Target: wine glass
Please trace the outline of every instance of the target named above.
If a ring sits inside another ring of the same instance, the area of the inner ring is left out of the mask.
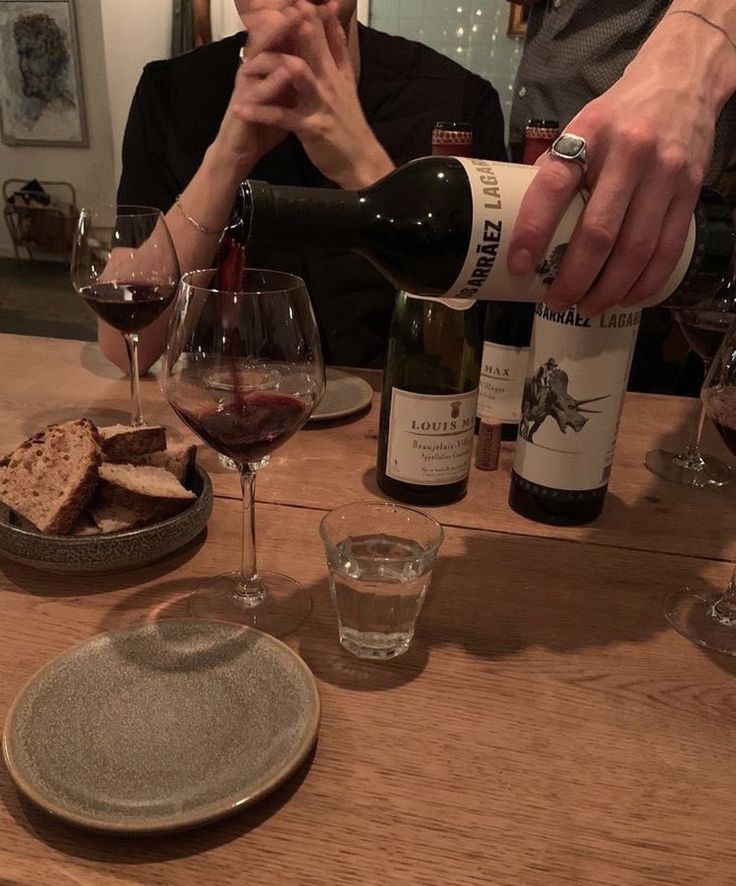
[[[131,395],[131,427],[144,425],[141,406],[137,350],[139,333],[161,315],[173,298],[179,278],[179,267],[175,249],[162,213],[153,206],[109,206],[97,208],[85,208],[81,210],[74,240],[71,267],[72,285],[101,319],[122,333],[126,344],[130,365]]]
[[[666,602],[666,618],[674,628],[693,642],[706,648],[736,656],[736,572],[735,570],[725,590],[682,588],[669,596]],[[705,412],[712,421],[729,450],[736,456],[736,320],[727,334],[706,378],[701,396]]]
[[[699,487],[711,486],[718,487],[731,483],[735,476],[732,469],[714,456],[702,454],[700,445],[706,413],[705,406],[701,403],[697,421],[685,450],[677,453],[662,449],[649,451],[645,458],[645,465],[655,475],[674,483]],[[736,306],[736,286],[731,273],[711,297],[692,307],[676,311],[675,317],[691,349],[699,355],[704,362],[706,375],[732,321]]]
[[[217,290],[217,270],[202,270],[183,274],[171,318],[162,378],[163,391],[175,412],[206,444],[235,461],[241,480],[243,510],[241,571],[224,574],[209,581],[190,598],[191,615],[245,623],[278,636],[289,632],[306,618],[312,605],[308,594],[289,576],[257,571],[254,514],[256,472],[268,461],[270,454],[304,425],[324,393],[325,375],[318,330],[305,285],[299,277],[277,271],[250,269],[238,271],[238,291]]]

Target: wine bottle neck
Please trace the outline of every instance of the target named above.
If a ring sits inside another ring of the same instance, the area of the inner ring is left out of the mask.
[[[242,188],[242,215],[246,223],[245,239],[257,242],[272,242],[285,243],[292,240],[304,244],[349,250],[360,241],[361,197],[359,193],[329,188],[310,188],[290,186],[275,186],[257,181],[247,181]]]

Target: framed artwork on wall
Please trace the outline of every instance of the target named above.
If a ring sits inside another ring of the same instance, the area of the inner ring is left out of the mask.
[[[527,28],[527,22],[529,14],[529,7],[519,4],[512,3],[510,6],[510,12],[507,33],[508,37],[525,37]]]
[[[6,145],[87,147],[88,141],[78,38],[73,0],[0,0],[0,136]]]

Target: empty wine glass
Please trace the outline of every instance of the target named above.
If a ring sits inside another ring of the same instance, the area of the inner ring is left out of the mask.
[[[144,425],[140,396],[137,349],[139,332],[151,324],[161,315],[173,298],[179,278],[179,268],[175,249],[162,213],[153,206],[111,206],[81,209],[74,240],[71,267],[71,278],[73,287],[102,320],[122,333],[128,351],[131,387],[131,427]]]
[[[312,603],[308,595],[291,577],[257,570],[254,513],[256,472],[267,463],[271,453],[303,426],[325,391],[324,365],[316,322],[304,283],[299,277],[277,271],[250,269],[238,271],[238,291],[217,290],[216,270],[195,271],[182,276],[170,324],[162,378],[163,391],[175,412],[207,444],[236,463],[241,479],[243,510],[241,569],[207,581],[190,599],[191,615],[246,623],[278,636],[295,629],[308,614]]]
[[[670,595],[666,602],[666,617],[673,627],[694,643],[707,648],[736,656],[736,572],[734,572],[726,589],[696,588],[683,588]],[[714,424],[724,442],[732,454],[736,455],[736,321],[730,328],[705,380],[702,393],[702,399],[704,410]]]
[[[729,483],[735,478],[733,470],[716,457],[701,453],[700,445],[706,413],[702,402],[697,421],[685,450],[679,453],[661,449],[649,451],[645,459],[645,465],[654,474],[671,482],[699,487],[710,486],[720,487]],[[691,349],[699,355],[704,362],[706,375],[736,312],[736,285],[733,280],[733,269],[713,296],[692,307],[676,311],[675,317]]]

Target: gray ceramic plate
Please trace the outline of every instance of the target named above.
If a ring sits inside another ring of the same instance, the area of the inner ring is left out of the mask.
[[[316,741],[321,705],[315,680],[304,662],[282,642],[251,628],[232,624],[194,620],[162,620],[100,635],[57,656],[31,679],[12,705],[4,728],[3,753],[7,768],[19,789],[46,812],[79,826],[116,833],[154,833],[188,828],[237,812],[272,791],[301,765]]]
[[[20,526],[13,512],[0,502],[0,553],[16,561],[47,572],[73,574],[86,574],[119,571],[144,566],[162,558],[182,547],[196,537],[207,524],[213,505],[213,493],[209,476],[197,466],[188,485],[198,496],[197,500],[174,517],[140,529],[84,537],[51,536]]]
[[[326,371],[326,387],[324,396],[310,417],[310,421],[324,421],[346,417],[360,411],[370,404],[374,392],[370,385],[364,380],[348,373],[329,367]]]

